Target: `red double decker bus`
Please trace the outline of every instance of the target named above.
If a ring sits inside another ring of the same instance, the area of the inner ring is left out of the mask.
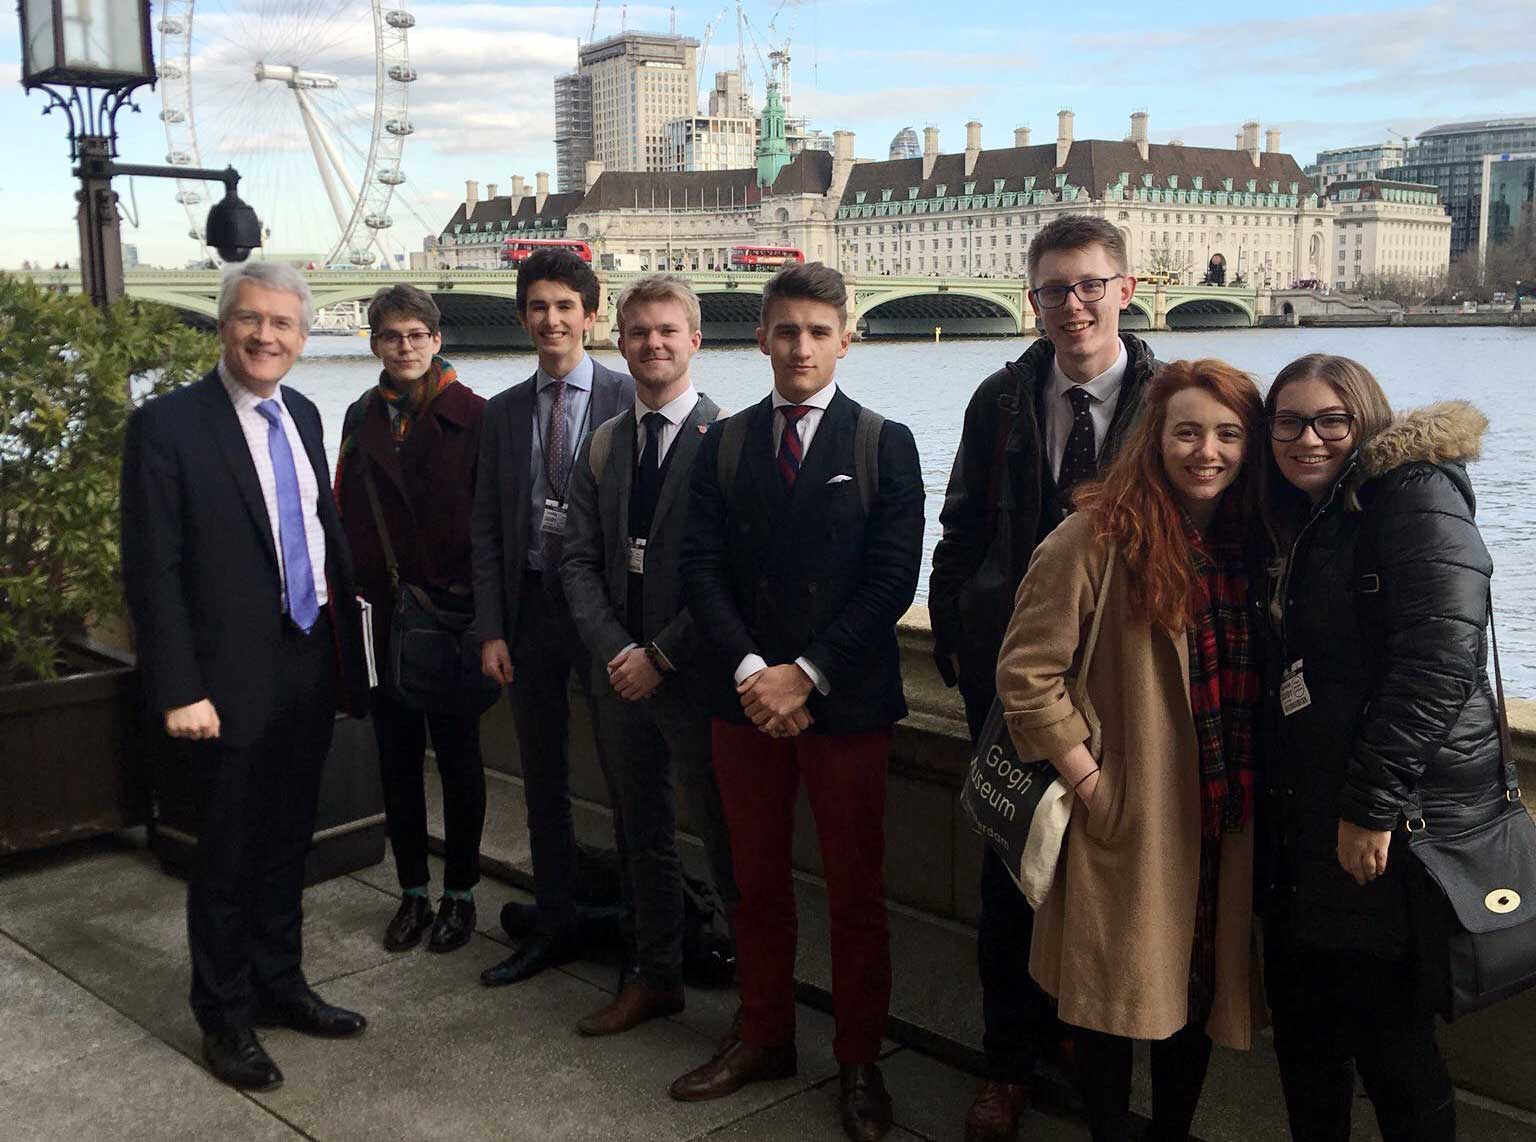
[[[800,249],[791,247],[740,245],[730,248],[730,265],[732,269],[755,271],[774,271],[789,263],[805,263],[805,256]]]
[[[563,239],[538,239],[508,238],[504,244],[501,254],[501,261],[504,267],[514,268],[538,250],[553,249],[564,250],[575,254],[588,264],[592,263],[592,252],[589,244],[583,241]]]

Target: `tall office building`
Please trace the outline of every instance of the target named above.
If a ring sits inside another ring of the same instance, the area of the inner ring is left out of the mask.
[[[1448,123],[1422,132],[1407,153],[1401,166],[1383,175],[1393,180],[1437,185],[1442,200],[1449,206],[1452,223],[1450,255],[1453,259],[1477,244],[1482,204],[1481,200],[1484,156],[1536,151],[1536,116]]]
[[[1315,163],[1304,170],[1319,191],[1325,191],[1335,183],[1342,181],[1360,181],[1378,177],[1382,171],[1399,167],[1405,158],[1406,142],[1388,140],[1379,143],[1331,149],[1318,152]]]
[[[556,77],[554,83],[556,168],[558,191],[563,192],[584,190],[585,163],[593,157],[593,117],[591,76],[578,70]]]
[[[578,57],[578,74],[589,79],[591,86],[592,157],[602,162],[608,171],[661,171],[668,168],[668,122],[691,117],[695,114],[697,40],[673,35],[627,32],[580,47]]]

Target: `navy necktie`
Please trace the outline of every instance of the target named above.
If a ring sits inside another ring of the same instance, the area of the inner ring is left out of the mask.
[[[1092,397],[1082,386],[1073,385],[1066,394],[1073,407],[1073,418],[1062,459],[1057,482],[1063,505],[1069,505],[1071,489],[1080,481],[1096,477],[1097,471],[1095,433],[1090,407]]]

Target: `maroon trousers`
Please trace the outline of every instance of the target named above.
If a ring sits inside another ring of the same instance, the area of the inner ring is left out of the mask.
[[[878,1057],[891,992],[891,965],[883,873],[886,772],[893,729],[841,736],[807,733],[791,739],[774,739],[754,728],[716,719],[712,721],[713,761],[728,830],[740,901],[733,913],[743,1014],[741,1040],[757,1047],[792,1042],[795,1034],[794,976],[797,920],[792,878],[791,845],[798,786],[803,778],[821,846],[831,924],[832,989],[836,1027],[834,1054],[841,1065],[870,1063]]]

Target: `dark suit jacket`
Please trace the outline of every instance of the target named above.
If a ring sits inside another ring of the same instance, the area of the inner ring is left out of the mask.
[[[688,603],[702,647],[711,655],[711,706],[715,716],[745,723],[732,675],[743,657],[755,651],[772,666],[805,657],[826,677],[829,694],[812,691],[808,704],[816,732],[842,735],[887,727],[906,714],[895,627],[914,597],[921,562],[924,493],[917,449],[908,427],[888,420],[879,435],[879,488],[866,518],[860,504],[854,462],[854,434],[859,406],[839,390],[821,419],[792,490],[787,492],[775,466],[771,396],[743,414],[751,417],[733,488],[720,487],[717,465],[723,425],[710,428],[694,465],[683,568]]]
[[[453,383],[437,395],[399,448],[395,446],[387,407],[372,388],[349,408],[344,424],[355,422],[355,445],[338,464],[335,494],[351,550],[359,592],[374,605],[376,648],[386,647],[393,596],[387,564],[367,493],[363,465],[372,464],[381,507],[403,581],[428,588],[435,596],[462,596],[462,611],[472,607],[471,519],[485,400],[460,383]]]
[[[636,423],[633,406],[613,419],[612,441],[600,484],[596,480],[590,464],[590,439],[582,451],[572,477],[569,518],[561,571],[567,600],[580,635],[597,666],[605,664],[634,640],[629,613],[627,546],[629,535],[629,505],[636,464]],[[665,474],[647,541],[642,614],[640,620],[641,642],[653,642],[680,673],[694,658],[695,640],[691,615],[684,605],[680,569],[680,553],[687,517],[689,476],[706,428],[719,418],[719,407],[702,393],[698,402],[680,427],[668,453]]]
[[[256,470],[235,411],[215,370],[196,383],[148,402],[130,418],[126,434],[122,479],[121,531],[123,576],[150,710],[158,713],[209,698],[219,714],[222,742],[234,748],[252,744],[270,710],[277,650],[283,635],[278,555]],[[281,395],[294,420],[319,487],[318,510],[326,540],[326,580],[337,647],[339,700],[347,711],[361,715],[368,709],[366,675],[350,557],[329,484],[321,418],[311,401],[285,385]]]
[[[530,456],[537,374],[490,399],[485,409],[472,522],[472,541],[476,628],[482,642],[502,638],[512,645],[521,607],[526,557],[535,522],[530,519]],[[576,444],[578,450],[589,436],[592,428],[634,404],[634,382],[627,374],[614,372],[594,359],[587,432]],[[565,609],[557,568],[549,568],[545,580],[548,598],[540,602]]]

